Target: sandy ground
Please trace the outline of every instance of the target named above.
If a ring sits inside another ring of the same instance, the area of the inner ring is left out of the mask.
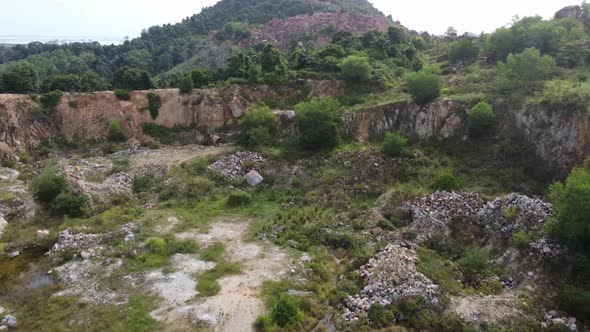
[[[160,149],[142,151],[136,154],[132,155],[133,165],[134,168],[139,168],[151,164],[157,164],[170,166],[177,165],[195,158],[211,155],[218,155],[231,152],[235,148],[224,146],[213,146],[191,145],[185,146],[167,146]]]
[[[225,277],[218,280],[222,290],[215,296],[204,298],[194,298],[197,293],[195,289],[197,272],[212,268],[215,264],[201,261],[196,255],[185,255],[174,260],[173,264],[176,270],[173,274],[166,275],[159,271],[155,271],[147,275],[146,279],[151,285],[151,289],[163,299],[165,304],[151,314],[162,322],[167,330],[172,331],[187,330],[198,326],[207,327],[215,331],[239,332],[254,331],[253,324],[258,317],[266,312],[259,295],[263,282],[270,280],[278,280],[287,275],[291,265],[288,255],[278,247],[267,244],[244,242],[243,239],[249,224],[243,221],[220,221],[211,225],[209,233],[203,234],[196,231],[189,231],[175,235],[180,239],[191,239],[199,243],[202,248],[221,241],[226,247],[226,260],[240,264],[242,274]]]

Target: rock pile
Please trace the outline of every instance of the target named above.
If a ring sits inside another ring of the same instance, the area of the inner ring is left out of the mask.
[[[546,328],[553,325],[563,325],[567,327],[570,331],[574,332],[578,331],[577,322],[576,318],[572,317],[566,318],[568,317],[558,317],[557,312],[553,310],[545,313],[544,318],[543,327]]]
[[[546,237],[544,237],[530,244],[530,250],[529,255],[533,257],[538,257],[551,260],[562,256],[565,252],[566,248],[550,240]]]
[[[133,223],[129,223],[122,226],[119,230],[103,234],[95,234],[75,233],[69,228],[61,232],[56,243],[52,247],[48,254],[58,253],[68,251],[78,252],[79,251],[91,251],[98,254],[103,248],[100,244],[116,238],[122,238],[126,242],[132,241],[135,237],[134,234],[137,230],[139,226]]]
[[[14,316],[10,315],[8,315],[1,321],[0,326],[0,330],[13,329],[17,327],[17,320]]]
[[[217,161],[208,167],[209,170],[218,173],[223,177],[229,180],[241,180],[249,171],[254,170],[259,172],[266,162],[266,159],[258,153],[245,151],[243,152],[238,152]]]
[[[438,286],[421,273],[417,271],[415,262],[419,259],[415,250],[397,245],[388,245],[384,250],[380,252],[365,265],[360,268],[360,272],[366,283],[365,287],[360,294],[353,296],[349,296],[345,301],[346,308],[344,315],[347,320],[357,320],[360,313],[368,311],[373,304],[389,305],[401,299],[416,296],[421,296],[429,301],[437,302]]]
[[[344,166],[350,170],[350,173],[354,175],[346,182],[355,183],[364,179],[372,179],[397,174],[398,171],[402,162],[402,158],[396,158],[390,157],[376,151],[375,149],[369,148],[370,149],[341,152],[327,161],[327,163],[340,166]]]
[[[497,198],[481,207],[478,212],[478,217],[486,224],[486,228],[501,232],[505,236],[510,237],[516,230],[525,230],[528,232],[541,233],[546,220],[553,215],[553,208],[551,204],[544,202],[540,200],[521,195],[510,194],[506,196]]]

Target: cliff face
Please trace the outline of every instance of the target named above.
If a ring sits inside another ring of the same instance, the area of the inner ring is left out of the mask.
[[[250,105],[270,100],[304,100],[314,96],[322,97],[331,96],[337,97],[343,94],[343,86],[340,82],[326,81],[300,81],[288,85],[273,87],[265,85],[249,86],[232,85],[224,89],[194,89],[191,94],[183,95],[176,89],[132,92],[129,101],[118,100],[113,92],[102,92],[64,95],[47,118],[38,110],[42,107],[28,95],[0,95],[0,155],[11,155],[34,148],[45,140],[61,138],[71,142],[96,141],[105,141],[108,137],[108,120],[117,120],[131,141],[144,141],[145,137],[141,128],[143,123],[153,123],[167,127],[190,127],[199,128],[204,134],[211,133],[214,129],[233,124]],[[158,117],[154,121],[147,110],[149,105],[147,95],[152,92],[162,99]]]
[[[366,109],[361,111],[349,112],[344,116],[344,127],[347,134],[361,141],[365,141],[373,137],[382,135],[386,132],[399,129],[404,135],[417,140],[427,140],[431,139],[442,140],[461,137],[465,133],[466,115],[463,107],[456,102],[448,99],[442,99],[424,107],[419,106],[410,102],[403,102],[384,105]]]
[[[583,112],[573,112],[565,110],[559,111],[553,111],[540,109],[537,107],[527,106],[515,112],[515,120],[517,128],[520,130],[528,143],[534,146],[537,156],[546,163],[546,167],[560,173],[565,174],[573,167],[583,162],[590,154],[590,114]]]

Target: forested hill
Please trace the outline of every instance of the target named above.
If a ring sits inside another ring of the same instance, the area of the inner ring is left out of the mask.
[[[0,47],[2,65],[0,71],[5,71],[15,63],[30,65],[41,82],[35,90],[47,91],[50,87],[42,84],[58,75],[80,75],[85,82],[80,83],[88,90],[105,88],[111,83],[117,70],[124,67],[139,69],[154,77],[166,72],[190,59],[194,60],[186,68],[190,69],[194,66],[205,67],[225,67],[229,50],[241,40],[251,37],[251,30],[274,19],[282,20],[300,15],[312,15],[320,13],[349,13],[355,16],[376,17],[385,22],[384,15],[365,0],[221,0],[214,6],[203,9],[201,13],[188,17],[179,23],[152,27],[143,31],[142,35],[119,46],[102,46],[97,43],[74,43],[66,45],[43,44],[38,42],[7,48]],[[195,61],[194,57],[207,53],[220,54],[221,60],[202,63],[200,57]],[[319,33],[331,37],[336,31],[329,27]],[[4,87],[5,92],[25,92],[20,89],[8,89]],[[309,36],[298,35],[293,37],[309,38]]]

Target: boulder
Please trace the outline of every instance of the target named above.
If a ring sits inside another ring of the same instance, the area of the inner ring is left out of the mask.
[[[43,238],[49,235],[50,234],[49,230],[37,230],[37,235],[39,238]]]
[[[557,12],[556,11],[555,18],[555,19],[572,18],[576,19],[580,19],[581,18],[583,13],[581,7],[577,5],[572,5],[563,8]]]
[[[17,324],[17,319],[13,316],[10,315],[6,316],[2,322],[3,325],[5,325],[10,328],[16,328]]]
[[[256,186],[260,184],[264,179],[263,178],[257,171],[253,170],[244,176],[245,181],[251,186]]]
[[[0,237],[2,234],[4,229],[8,224],[1,214],[0,215]]]

